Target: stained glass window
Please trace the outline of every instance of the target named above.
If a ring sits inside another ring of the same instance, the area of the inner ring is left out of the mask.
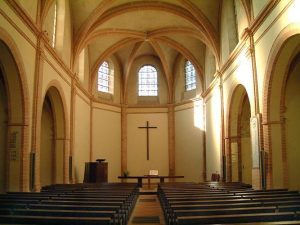
[[[196,88],[196,73],[195,69],[193,65],[190,61],[186,61],[185,66],[185,87],[186,91],[188,91],[192,90]]]
[[[157,72],[156,68],[150,65],[145,65],[139,70],[138,75],[138,95],[141,96],[157,96],[158,94],[158,87],[157,76]]]

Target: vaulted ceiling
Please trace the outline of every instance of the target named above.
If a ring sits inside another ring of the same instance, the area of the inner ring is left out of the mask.
[[[104,60],[112,56],[116,57],[119,61],[123,69],[124,74],[126,77],[126,71],[137,57],[144,55],[151,55],[159,58],[167,76],[171,77],[175,60],[180,55],[192,61],[199,73],[203,73],[204,61],[203,57],[206,49],[209,49],[214,55],[218,66],[219,59],[219,28],[221,0],[109,0],[70,0],[72,22],[74,38],[74,56],[75,62],[82,50],[87,48],[89,53],[90,68],[91,72],[96,71],[100,63]]]

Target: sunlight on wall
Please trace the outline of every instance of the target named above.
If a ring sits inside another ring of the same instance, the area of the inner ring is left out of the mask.
[[[53,27],[52,42],[52,46],[54,49],[55,45],[56,37],[57,21],[57,4],[55,1],[54,10],[54,14],[53,23]]]
[[[221,135],[220,137],[221,131],[221,107],[220,90],[217,86],[213,91],[212,95],[205,104],[206,116],[205,120],[206,120],[205,128],[206,130],[206,137],[208,141],[206,143],[206,148],[207,174],[207,178],[210,179],[212,173],[220,173],[221,169]]]
[[[194,101],[194,127],[198,128],[202,130],[204,130],[204,126],[203,113],[203,101],[202,99],[198,99]]]
[[[236,73],[241,84],[242,83],[245,87],[249,87],[249,84],[252,84],[252,71],[251,58],[247,57],[245,52],[239,55],[237,62],[238,67],[237,68]]]
[[[84,80],[84,65],[85,59],[84,61],[85,57],[85,50],[82,50],[82,51],[79,56],[79,60],[78,71],[78,77],[81,82],[85,81]]]
[[[295,0],[291,5],[289,8],[288,12],[287,13],[287,20],[289,21],[286,21],[292,23],[296,22],[300,22],[300,2],[299,0]]]

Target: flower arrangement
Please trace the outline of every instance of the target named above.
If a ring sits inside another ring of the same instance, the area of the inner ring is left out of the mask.
[[[123,173],[124,178],[125,177],[129,176],[129,171],[127,170],[126,169]]]

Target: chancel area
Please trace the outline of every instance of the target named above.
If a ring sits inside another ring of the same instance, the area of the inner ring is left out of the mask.
[[[224,224],[228,223],[299,224],[300,214],[300,88],[300,0],[293,0],[0,0],[0,224],[179,224]],[[143,190],[155,185],[155,192],[144,194]]]

